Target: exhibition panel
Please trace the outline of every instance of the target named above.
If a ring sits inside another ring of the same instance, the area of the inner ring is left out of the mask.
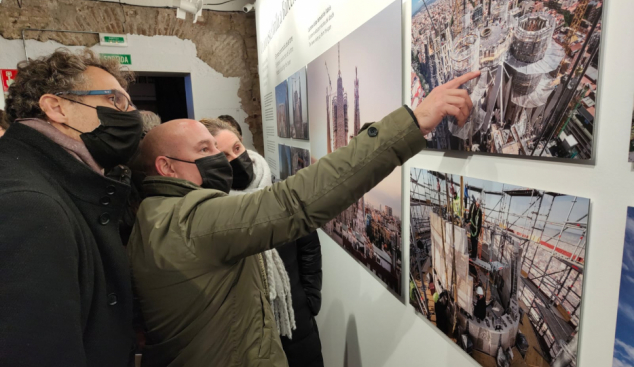
[[[599,73],[599,52],[602,29],[601,17],[604,2],[600,0],[533,1],[493,0],[462,1],[447,0],[412,0],[412,17],[411,42],[412,52],[411,75],[411,104],[416,107],[433,88],[469,71],[480,70],[483,74],[477,79],[462,87],[469,92],[474,104],[474,108],[466,125],[460,127],[450,118],[446,118],[437,129],[427,136],[430,148],[528,156],[589,159],[593,156],[596,98]]]
[[[481,70],[481,77],[464,86],[475,106],[464,128],[447,118],[427,137],[428,149],[422,151],[319,232],[324,256],[324,307],[317,320],[322,335],[325,365],[342,366],[602,366],[626,367],[634,364],[634,354],[623,332],[614,333],[620,268],[623,218],[611,214],[631,204],[632,166],[623,160],[633,117],[634,69],[625,66],[634,56],[631,17],[634,5],[596,0],[403,0],[397,32],[386,22],[376,34],[369,26],[395,6],[391,1],[258,0],[256,7],[265,153],[274,174],[292,175],[292,148],[310,151],[311,162],[349,143],[367,122],[377,121],[403,102],[415,109],[435,86],[472,70]],[[308,142],[292,131],[294,95],[307,109]],[[286,94],[287,134],[278,135],[275,87],[286,81]],[[406,308],[390,292],[412,297]],[[619,326],[627,315],[627,307],[619,306]],[[305,81],[297,73],[306,70],[306,99],[301,93]],[[470,222],[482,223],[475,237]],[[393,54],[400,54],[400,66],[393,66]],[[472,208],[480,198],[480,218]],[[410,281],[403,282],[400,273],[404,272]]]
[[[576,365],[586,252],[589,204],[589,199],[552,192],[421,169],[412,168],[410,175],[410,302],[419,312],[483,366],[520,366],[524,365],[549,366],[563,366]]]

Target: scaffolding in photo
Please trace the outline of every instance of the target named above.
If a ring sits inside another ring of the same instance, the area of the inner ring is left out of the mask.
[[[453,308],[452,315],[456,316],[449,331],[460,345],[459,335],[455,335],[456,329],[460,330],[462,320],[464,330],[476,328],[478,334],[471,335],[474,350],[472,355],[481,362],[488,357],[496,357],[499,352],[492,348],[490,340],[497,335],[471,320],[465,301],[473,303],[473,290],[457,283],[460,277],[455,274],[465,271],[458,252],[453,248],[453,256],[439,257],[433,251],[433,221],[441,217],[450,235],[451,227],[464,228],[469,209],[474,199],[481,199],[482,229],[478,242],[477,257],[469,261],[469,274],[475,283],[481,282],[488,299],[499,301],[504,312],[492,317],[493,322],[498,318],[512,325],[515,316],[530,322],[530,330],[520,323],[518,331],[529,339],[528,334],[534,335],[533,345],[524,353],[520,353],[525,360],[542,360],[549,365],[576,366],[577,333],[579,328],[582,286],[585,258],[587,223],[587,208],[581,207],[579,198],[546,191],[522,188],[510,185],[501,185],[501,189],[493,190],[468,184],[477,181],[431,171],[412,169],[410,179],[410,292],[411,302],[419,312],[436,324],[435,303],[429,287],[431,279],[436,292],[447,291]],[[509,335],[500,337],[498,344],[514,347],[510,342],[515,340],[514,330],[509,326]],[[451,192],[459,193],[460,203],[459,213],[454,213]],[[449,240],[448,244],[455,245],[458,241]],[[439,268],[447,274],[436,274]],[[434,264],[434,260],[450,263]],[[573,216],[579,212],[584,213],[578,217]],[[513,306],[519,307],[516,315]]]

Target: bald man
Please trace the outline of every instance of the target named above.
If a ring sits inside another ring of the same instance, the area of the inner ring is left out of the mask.
[[[176,120],[165,123],[151,130],[141,144],[140,163],[148,177],[143,184],[145,198],[139,209],[135,226],[128,245],[128,252],[147,330],[147,342],[142,361],[143,366],[205,366],[286,367],[287,363],[269,300],[265,266],[260,253],[306,235],[326,223],[357,200],[405,161],[425,147],[424,135],[430,133],[445,116],[453,115],[462,126],[470,114],[473,105],[466,91],[457,88],[463,83],[478,76],[477,72],[463,76],[433,90],[413,113],[408,107],[399,108],[381,121],[365,127],[349,144],[285,180],[249,195],[228,196],[232,179],[232,170],[224,154],[217,149],[215,140],[203,125],[193,120]]]

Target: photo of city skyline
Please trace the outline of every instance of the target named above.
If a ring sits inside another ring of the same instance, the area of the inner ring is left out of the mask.
[[[634,334],[631,333],[634,328],[634,207],[628,207],[623,254],[622,267],[616,329],[613,362],[612,367],[634,367]]]
[[[546,191],[421,169],[412,168],[410,174],[410,302],[418,312],[455,342],[482,366],[577,366],[577,348],[586,258],[589,199]]]
[[[358,134],[365,123],[378,121],[402,105],[402,50],[400,42],[393,42],[401,39],[401,1],[396,1],[365,23],[310,63],[307,69],[308,99],[312,158],[318,159],[345,146]],[[400,296],[402,281],[401,198],[401,169],[397,168],[376,187],[322,228],[329,235],[361,264],[388,286],[395,293]]]
[[[290,134],[293,139],[298,139],[309,140],[308,114],[307,93],[306,68],[304,67],[289,77],[287,81],[289,94],[288,99],[290,101],[291,109],[289,117]]]
[[[290,136],[289,106],[288,91],[288,84],[287,80],[285,80],[275,87],[276,108],[277,124],[277,131],[278,137],[285,138],[289,138]]]
[[[412,0],[411,104],[415,108],[433,88],[470,71],[481,70],[481,76],[461,86],[470,93],[474,108],[466,124],[460,128],[452,117],[445,118],[435,131],[426,136],[429,148],[527,156],[590,159],[593,153],[593,134],[595,121],[603,2],[598,0]]]

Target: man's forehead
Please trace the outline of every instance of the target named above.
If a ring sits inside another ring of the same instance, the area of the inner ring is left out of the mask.
[[[215,143],[215,140],[206,127],[196,120],[186,119],[180,119],[178,120],[174,120],[170,122],[171,126],[175,129],[175,133],[179,136],[179,138],[188,143],[188,145],[200,145],[206,143]]]
[[[115,77],[107,71],[95,66],[88,66],[83,74],[88,87],[92,90],[101,90],[116,89],[122,92],[129,97],[128,93],[125,91]]]

